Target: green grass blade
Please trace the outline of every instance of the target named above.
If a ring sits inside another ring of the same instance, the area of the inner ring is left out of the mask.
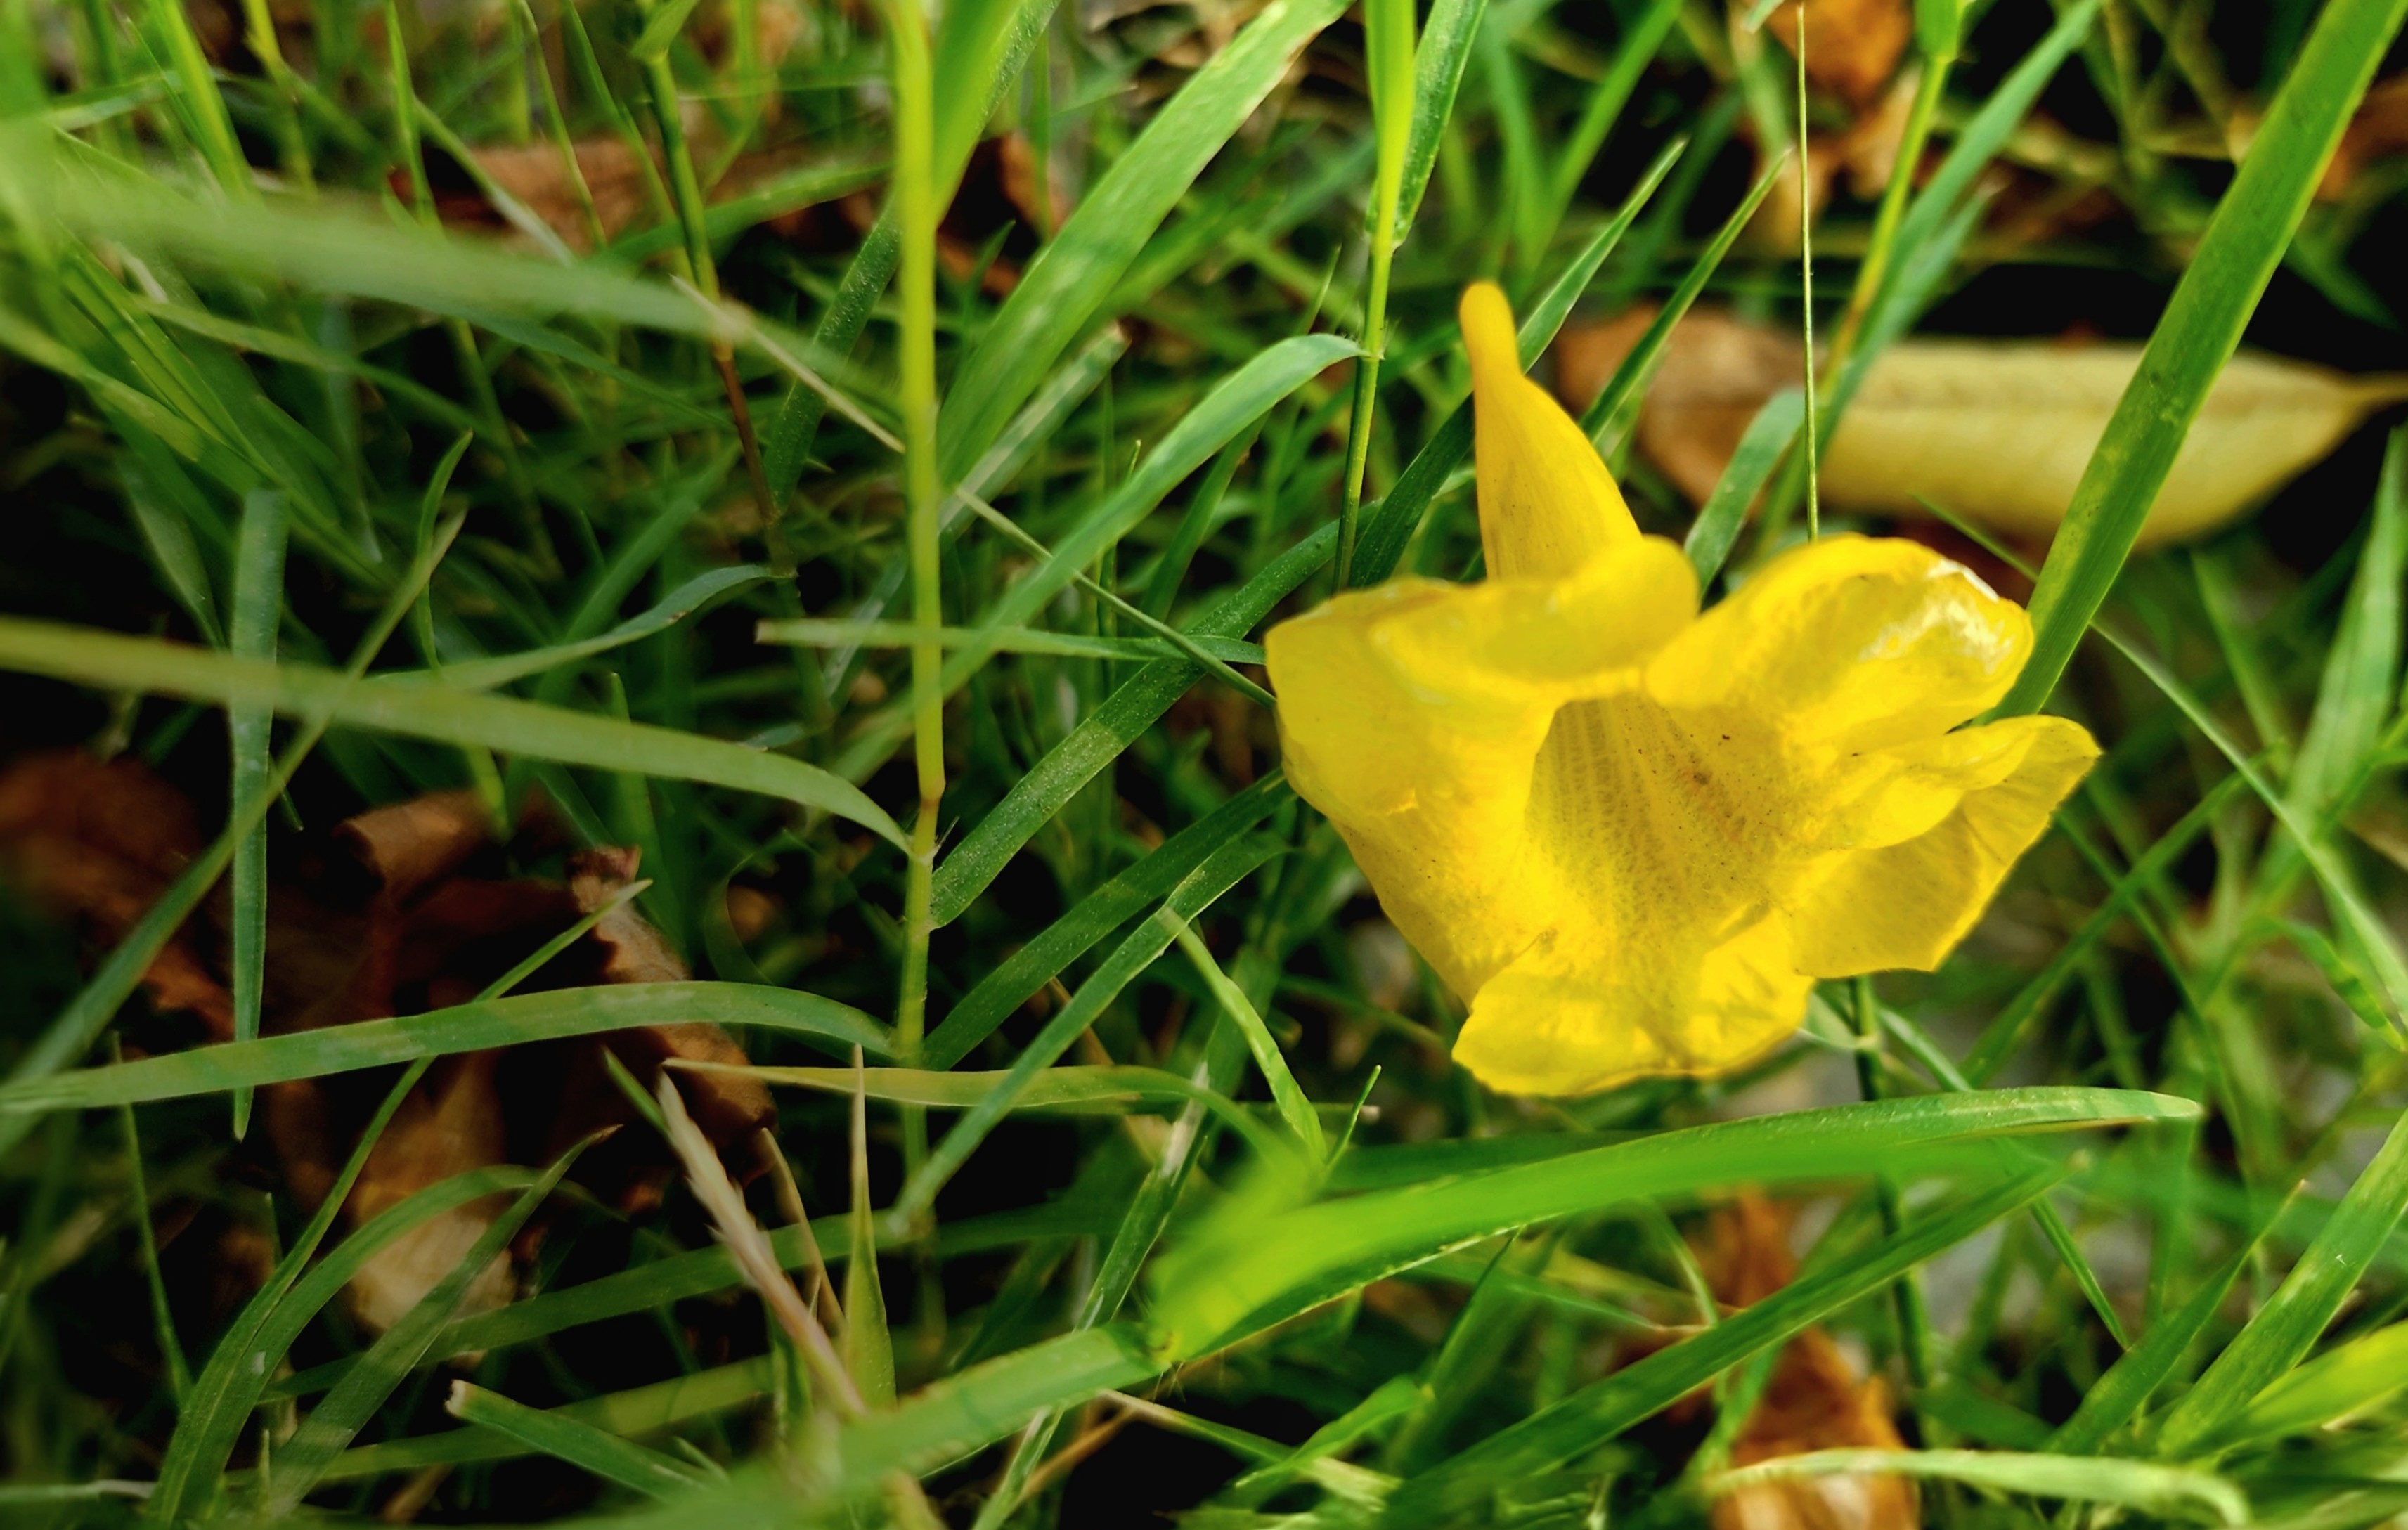
[[[905,838],[890,816],[852,784],[807,763],[700,736],[509,698],[455,691],[446,686],[395,679],[356,686],[331,670],[239,660],[161,641],[14,619],[0,619],[0,666],[112,690],[137,690],[330,719],[341,724],[576,765],[701,782],[777,796],[857,822],[899,847]]]
[[[1628,1428],[1746,1359],[1782,1342],[1833,1311],[1877,1292],[1918,1265],[2015,1210],[2043,1191],[2056,1176],[2042,1173],[2023,1176],[1953,1209],[1926,1217],[1855,1258],[1813,1272],[1701,1334],[1656,1353],[1496,1434],[1451,1461],[1402,1483],[1377,1522],[1380,1530],[1434,1530],[1471,1519],[1495,1484],[1552,1466]]]
[[[2109,1090],[2042,1088],[1889,1100],[1689,1128],[1525,1165],[1280,1212],[1200,1235],[1167,1256],[1156,1268],[1156,1319],[1184,1353],[1197,1353],[1254,1316],[1295,1311],[1465,1242],[1570,1213],[1720,1183],[1851,1178],[1887,1170],[1949,1145],[1982,1143],[2011,1134],[2077,1130],[2118,1122],[2196,1119],[2200,1107],[2170,1096]]]
[[[2408,574],[2408,430],[2394,430],[2388,441],[2367,537],[2358,559],[2339,630],[2327,655],[2314,710],[2285,786],[2287,805],[2296,815],[2322,814],[2378,744],[2393,708],[2401,670],[2402,580]]]
[[[1063,589],[1129,533],[1172,489],[1257,418],[1328,365],[1358,354],[1354,343],[1333,336],[1302,336],[1268,347],[1186,412],[1118,487],[1054,542],[1051,556],[1013,582],[989,608],[977,625],[991,635],[1027,623]],[[836,764],[836,774],[848,779],[864,779],[884,763],[911,729],[910,710],[898,704],[867,722]],[[995,651],[992,640],[967,644],[945,661],[942,689],[949,695],[968,682]]]
[[[1582,429],[1598,442],[1652,375],[1674,327],[1699,296],[1780,178],[1782,166],[1777,164],[1764,173],[1702,251],[1581,419]]]
[[[424,1352],[467,1294],[471,1285],[504,1250],[588,1144],[579,1144],[561,1156],[484,1230],[453,1269],[434,1285],[411,1310],[378,1339],[310,1414],[275,1459],[272,1483],[263,1507],[271,1517],[292,1514],[315,1487],[325,1467],[369,1421],[408,1372],[422,1363]]]
[[[1202,1106],[1267,1155],[1278,1151],[1278,1145],[1242,1105],[1176,1074],[1140,1065],[1065,1065],[1045,1068],[1017,1092],[1012,1109],[1119,1116],[1131,1106],[1175,1108],[1191,1103]],[[977,1107],[1010,1075],[1004,1070],[951,1070],[869,1067],[859,1076],[860,1085],[870,1098],[942,1109],[966,1109]],[[844,1094],[853,1092],[856,1076],[850,1068],[685,1065],[696,1071],[741,1073],[773,1085],[788,1084]],[[946,1247],[953,1248],[953,1228],[947,1227]]]
[[[1357,587],[1380,582],[1392,575],[1429,507],[1471,450],[1473,436],[1472,405],[1460,402],[1401,473],[1385,497],[1366,511],[1352,579]],[[1517,350],[1525,368],[1535,363],[1553,342],[1564,321],[1686,149],[1684,141],[1666,146],[1614,217],[1571,261],[1531,307],[1517,328]]]
[[[1168,840],[1095,891],[982,978],[953,1008],[923,1045],[922,1061],[931,1068],[951,1068],[973,1050],[1032,994],[1102,938],[1150,905],[1165,897],[1204,861],[1252,828],[1290,796],[1283,778],[1275,774],[1257,782]],[[936,897],[941,919],[951,919],[972,894],[953,892],[963,883],[947,879],[962,851],[939,868]]]
[[[668,1498],[703,1480],[690,1468],[672,1458],[555,1411],[534,1408],[464,1380],[454,1380],[445,1409],[460,1421],[508,1436],[535,1452],[550,1455],[600,1478],[656,1498]]]
[[[1756,414],[1684,540],[1684,548],[1702,588],[1712,585],[1744,524],[1748,510],[1796,438],[1804,418],[1802,393],[1790,388],[1773,395]]]
[[[2007,716],[2037,711],[2054,689],[2084,632],[2119,575],[2184,440],[2309,206],[2320,178],[2381,57],[2408,14],[2408,0],[2335,0],[2325,7],[2192,256],[2075,492],[2029,604],[2035,630],[2033,653],[1998,711]]]
[[[228,647],[235,657],[273,662],[283,601],[282,577],[285,536],[282,496],[271,491],[246,496],[239,524]],[[231,984],[234,1040],[250,1040],[258,1035],[266,928],[266,835],[264,822],[252,826],[236,845],[230,868]],[[230,816],[239,812],[242,804],[266,788],[271,769],[271,714],[256,707],[230,709],[227,719],[231,748]],[[233,1132],[237,1140],[246,1135],[251,1106],[251,1093],[239,1089],[233,1101]]]
[[[1882,1474],[1961,1482],[1998,1493],[2068,1500],[2185,1517],[2182,1510],[2204,1509],[2225,1525],[2249,1522],[2248,1501],[2232,1482],[2210,1473],[2131,1461],[2028,1452],[1940,1450],[1830,1449],[1780,1457],[1723,1473],[1709,1480],[1708,1491],[1717,1496],[1750,1487],[1834,1475]]]
[[[2049,1451],[2077,1455],[2096,1452],[2114,1434],[2133,1420],[2213,1320],[2248,1260],[2247,1253],[2233,1258],[2214,1273],[2183,1306],[2161,1316],[2138,1344],[2128,1351],[2105,1375],[2086,1392],[2075,1412],[2048,1438]]]
[[[1553,237],[1641,76],[1655,59],[1681,11],[1680,0],[1651,0],[1635,16],[1626,12],[1616,18],[1622,33],[1603,78],[1586,88],[1582,110],[1547,179],[1536,247],[1525,251],[1525,260],[1537,260]]]
[[[462,690],[485,690],[511,683],[665,632],[732,594],[775,578],[771,570],[759,565],[745,565],[710,570],[677,586],[652,608],[590,637],[523,651],[444,665],[439,678],[444,685]],[[423,671],[385,672],[370,677],[367,683],[376,684],[390,679],[433,679]]]
[[[1079,207],[1037,256],[954,374],[941,427],[940,465],[945,479],[955,480],[985,450],[1095,316],[1097,308],[1196,179],[1283,78],[1298,50],[1340,14],[1343,0],[1273,0],[1151,118],[1142,133],[1085,193]]]
[[[1451,118],[1472,46],[1487,10],[1488,0],[1434,0],[1414,54],[1413,105],[1393,237],[1401,241],[1415,218],[1438,157],[1440,140]]]
[[[2289,1372],[2264,1389],[2212,1439],[2212,1448],[2226,1449],[2251,1442],[2311,1433],[2373,1407],[2408,1387],[2408,1324],[2394,1324],[2358,1337]]]
[[[1314,1108],[1297,1083],[1266,1022],[1243,992],[1227,976],[1190,924],[1182,923],[1175,938],[1226,1016],[1238,1027],[1265,1079],[1280,1114],[1312,1164],[1319,1165],[1327,1157],[1327,1148]]]
[[[746,984],[694,980],[558,990],[471,1003],[431,1012],[210,1046],[43,1078],[22,1079],[0,1087],[0,1113],[24,1113],[166,1099],[278,1082],[467,1051],[629,1028],[701,1021],[733,1026],[752,1026],[810,1038],[838,1051],[855,1045],[882,1057],[893,1044],[879,1022],[858,1010],[809,994]]]
[[[2157,1443],[2161,1454],[2182,1458],[2202,1450],[2272,1382],[2291,1371],[2315,1345],[2408,1211],[2408,1116],[2402,1116],[2283,1282],[2168,1415]]]
[[[1048,1067],[1168,949],[1180,930],[1283,847],[1277,840],[1259,835],[1236,838],[1213,852],[1172,890],[1154,917],[1138,925],[1022,1051],[1004,1080],[955,1122],[897,1194],[894,1214],[907,1221],[931,1207],[938,1192],[1018,1098],[1019,1092]]]

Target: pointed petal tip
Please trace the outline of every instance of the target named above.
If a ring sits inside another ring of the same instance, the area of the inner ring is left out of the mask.
[[[1477,380],[1499,375],[1516,377],[1522,374],[1515,323],[1510,304],[1501,289],[1493,282],[1482,281],[1467,286],[1459,304],[1458,320]]]

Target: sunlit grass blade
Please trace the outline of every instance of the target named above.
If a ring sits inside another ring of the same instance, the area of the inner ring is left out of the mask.
[[[1313,1106],[1304,1094],[1269,1029],[1246,994],[1230,979],[1190,924],[1182,923],[1175,937],[1227,1019],[1240,1029],[1273,1097],[1275,1105],[1311,1163],[1318,1165],[1327,1155],[1327,1148]]]
[[[1412,122],[1402,170],[1394,236],[1401,239],[1416,216],[1439,154],[1440,139],[1453,114],[1463,74],[1469,59],[1472,43],[1487,12],[1487,0],[1435,0],[1425,21],[1421,38],[1415,49]]]
[[[2279,1287],[2169,1413],[2158,1437],[2159,1454],[2181,1458],[2201,1451],[2272,1382],[2296,1367],[2324,1332],[2408,1211],[2408,1117],[2402,1117]]]
[[[2137,1417],[2152,1394],[2171,1377],[2183,1357],[2213,1320],[2248,1260],[2246,1253],[2234,1257],[2211,1275],[2183,1306],[2162,1314],[2137,1345],[2128,1350],[2083,1397],[2074,1413],[2049,1437],[2047,1449],[2075,1456],[2097,1451],[2108,1438]]]
[[[774,795],[853,821],[900,847],[903,835],[886,812],[848,782],[807,763],[696,735],[509,698],[457,691],[440,685],[396,679],[361,686],[322,668],[240,660],[166,642],[13,619],[0,619],[0,666],[113,690],[142,690],[225,705],[262,707],[306,716],[322,715],[338,723],[541,759],[689,780]]]
[[[465,1423],[481,1426],[509,1437],[532,1451],[549,1455],[605,1480],[657,1498],[670,1497],[702,1480],[694,1470],[672,1458],[558,1412],[534,1408],[464,1380],[454,1380],[445,1409]]]
[[[14,1081],[0,1087],[0,1113],[30,1112],[176,1098],[529,1041],[700,1020],[733,1026],[753,1026],[812,1038],[837,1051],[855,1044],[882,1056],[892,1044],[878,1022],[847,1006],[797,991],[712,981],[681,981],[557,990],[467,1004],[431,1012],[199,1048],[106,1066]]]
[[[2211,1439],[2210,1447],[2227,1449],[2258,1440],[2310,1433],[2372,1408],[2408,1387],[2408,1324],[2393,1324],[2352,1340],[2288,1372],[2264,1389]]]
[[[2037,711],[2052,693],[2088,623],[2113,587],[2210,389],[2234,348],[2302,217],[2351,114],[2408,9],[2402,0],[2335,0],[2321,14],[2193,254],[2086,468],[2044,564],[2030,604],[2035,632],[2033,652],[1999,710],[2004,716]]]
[[[1688,1128],[1530,1164],[1259,1216],[1201,1235],[1167,1255],[1156,1269],[1156,1319],[1184,1351],[1199,1352],[1243,1323],[1293,1312],[1466,1241],[1578,1211],[1724,1182],[1844,1179],[1894,1169],[1910,1155],[2014,1135],[2073,1130],[2128,1122],[2195,1120],[2199,1107],[2169,1096],[2106,1090],[2042,1088],[1928,1096],[1862,1104]]]
[[[2041,1172],[2018,1178],[1967,1203],[1919,1219],[1912,1227],[1856,1255],[1807,1274],[1760,1302],[1681,1343],[1657,1352],[1503,1430],[1432,1470],[1403,1482],[1377,1521],[1379,1530],[1422,1530],[1459,1523],[1497,1483],[1558,1464],[1659,1411],[1685,1394],[1846,1305],[1882,1289],[1918,1265],[2011,1213],[2045,1190],[2055,1176]]]
[[[2229,1480],[2205,1472],[2138,1462],[2059,1454],[1949,1450],[1829,1449],[1780,1457],[1727,1471],[1710,1480],[1707,1490],[1718,1496],[1754,1486],[1833,1475],[1891,1475],[1955,1481],[2002,1493],[2173,1514],[2202,1509],[2226,1525],[2249,1522],[2248,1500]]]

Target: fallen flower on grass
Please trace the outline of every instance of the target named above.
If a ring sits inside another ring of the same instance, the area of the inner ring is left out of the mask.
[[[1733,595],[1700,616],[1691,565],[1673,543],[1640,535],[1606,469],[1569,415],[1522,373],[1503,293],[1484,284],[1467,293],[1461,315],[1474,376],[1478,503],[1488,579],[1468,586],[1412,578],[1345,594],[1267,634],[1285,765],[1297,793],[1330,818],[1397,925],[1470,1008],[1454,1055],[1492,1088],[1525,1094],[1584,1094],[1647,1075],[1722,1071],[1764,1053],[1797,1027],[1814,980],[1898,967],[1931,970],[1970,930],[2002,879],[2099,753],[2084,729],[2057,717],[2024,717],[1959,729],[2002,696],[2030,651],[2030,621],[1963,567],[1908,541],[1830,536],[1767,563]]]

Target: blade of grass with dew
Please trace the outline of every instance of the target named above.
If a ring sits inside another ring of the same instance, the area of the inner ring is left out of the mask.
[[[2262,1440],[2308,1434],[2372,1408],[2408,1387],[2408,1324],[2395,1323],[2354,1339],[2286,1373],[2258,1394],[2210,1440],[2208,1448],[2224,1450]]]
[[[1114,929],[1168,894],[1208,858],[1252,829],[1291,796],[1283,777],[1274,771],[1127,866],[995,967],[957,1002],[922,1048],[922,1061],[930,1067],[951,1068],[968,1055],[1031,995]],[[940,870],[936,894],[938,908],[950,919],[984,887],[982,882],[965,894],[953,891],[962,883],[948,880],[964,851],[957,850]],[[1133,680],[1115,695],[1126,694]]]
[[[452,690],[441,685],[394,679],[361,686],[337,673],[309,666],[245,661],[170,643],[17,619],[0,619],[0,667],[114,690],[138,690],[230,705],[263,707],[362,728],[566,763],[701,782],[775,796],[852,821],[901,847],[905,836],[890,817],[852,784],[807,763],[705,736],[509,698]]]
[[[1393,573],[1433,501],[1470,450],[1474,437],[1472,406],[1468,400],[1458,404],[1400,474],[1386,496],[1367,513],[1354,574],[1356,587],[1381,582]],[[1612,221],[1570,263],[1529,310],[1517,328],[1517,351],[1525,369],[1533,365],[1554,341],[1566,318],[1686,149],[1685,141],[1677,140],[1661,151]]]
[[[31,1084],[68,1065],[89,1049],[231,861],[239,839],[260,822],[324,732],[329,718],[322,711],[311,711],[259,792],[233,814],[215,840],[162,893],[91,979],[36,1040],[20,1054],[0,1089]],[[338,700],[376,656],[403,618],[458,530],[456,519],[397,584],[357,647],[349,668],[337,678],[329,696]],[[0,1155],[14,1148],[33,1127],[31,1115],[11,1122],[0,1115]]]
[[[1851,1178],[1879,1172],[1951,1144],[1989,1144],[2010,1134],[2071,1131],[2121,1122],[2196,1120],[2200,1107],[2170,1096],[2109,1090],[2042,1088],[1899,1098],[1684,1129],[1459,1179],[1249,1218],[1243,1226],[1205,1233],[1165,1257],[1156,1269],[1155,1320],[1187,1353],[1198,1352],[1260,1311],[1297,1312],[1381,1273],[1409,1265],[1464,1242],[1582,1210],[1742,1180],[1809,1180]],[[1996,1161],[2002,1169],[2021,1166],[2010,1154]]]
[[[695,1021],[769,1030],[811,1039],[838,1051],[856,1044],[882,1057],[893,1046],[882,1026],[861,1011],[807,993],[746,984],[691,980],[547,991],[467,1004],[419,1014],[196,1048],[113,1065],[20,1080],[0,1087],[0,1115],[184,1097],[517,1043]]]
[[[315,1488],[323,1470],[370,1420],[409,1371],[417,1367],[437,1333],[452,1319],[472,1284],[496,1258],[594,1138],[568,1149],[480,1234],[462,1259],[359,1358],[338,1384],[311,1410],[291,1440],[278,1452],[263,1506],[271,1518],[291,1514]]]
[[[2408,0],[2336,0],[2322,10],[2298,61],[2275,95],[2238,172],[2225,193],[2088,464],[2041,572],[2030,604],[2035,634],[2031,656],[1997,712],[2008,716],[2036,712],[2054,690],[2085,630],[2111,590],[2199,412],[2309,206],[2324,169],[2384,52],[2408,15]]]
[[[532,1451],[551,1456],[601,1479],[657,1498],[669,1498],[703,1480],[692,1469],[673,1458],[555,1411],[534,1408],[465,1380],[454,1380],[445,1410],[464,1423],[510,1437]]]
[[[2225,1525],[2249,1523],[2248,1501],[2233,1483],[2211,1473],[2139,1462],[2044,1453],[1954,1450],[1828,1449],[1780,1457],[1720,1473],[1709,1480],[1708,1492],[1717,1497],[1750,1488],[1837,1475],[1866,1476],[1885,1475],[1957,1482],[1999,1493],[2180,1515],[2185,1509],[2204,1509]]]
[[[1763,174],[1691,266],[1605,386],[1581,417],[1581,428],[1597,443],[1651,377],[1674,326],[1698,297],[1784,172],[1782,164],[1776,164]]]
[[[1909,1230],[1885,1239],[1851,1259],[1813,1271],[1700,1334],[1647,1357],[1500,1431],[1433,1469],[1402,1482],[1376,1523],[1380,1530],[1416,1530],[1464,1523],[1499,1482],[1552,1466],[1617,1435],[1746,1359],[1785,1340],[1830,1313],[1877,1292],[1922,1263],[2019,1208],[2054,1182],[2052,1172],[2019,1177],[1971,1200],[1921,1218]]]
[[[1488,0],[1434,0],[1414,52],[1412,122],[1403,164],[1393,236],[1401,241],[1417,214],[1439,154],[1440,140],[1451,119],[1472,45],[1488,9]]]
[[[1793,389],[1779,392],[1757,410],[1684,539],[1684,547],[1702,588],[1709,587],[1721,569],[1744,523],[1749,509],[1796,438],[1804,420],[1803,393]]]
[[[1005,1080],[955,1122],[897,1194],[892,1213],[907,1221],[925,1211],[942,1187],[1017,1099],[1019,1092],[1054,1063],[1173,942],[1178,930],[1208,909],[1217,899],[1284,847],[1268,836],[1249,834],[1218,848],[1175,887],[1154,914],[1131,932],[1018,1054]]]
[[[1097,307],[1194,180],[1284,76],[1297,52],[1341,13],[1343,0],[1272,0],[1181,88],[1086,193],[1076,210],[1038,254],[954,373],[941,426],[940,469],[947,481],[957,479],[986,449],[1062,354],[1094,320]]]
[[[246,495],[239,523],[233,601],[228,632],[228,651],[238,658],[275,661],[277,629],[283,608],[284,500],[273,491]],[[231,987],[234,1040],[249,1040],[258,1035],[266,930],[266,834],[264,821],[251,826],[236,845],[230,867]],[[265,786],[272,768],[271,714],[255,707],[229,710],[227,720],[231,751],[230,817]],[[233,1101],[233,1134],[238,1140],[246,1135],[253,1098],[248,1090],[239,1090]]]
[[[2157,1440],[2158,1454],[2181,1458],[2202,1450],[2271,1383],[2294,1369],[2320,1337],[2408,1210],[2408,1116],[2402,1116],[2283,1282],[2169,1413]]]

